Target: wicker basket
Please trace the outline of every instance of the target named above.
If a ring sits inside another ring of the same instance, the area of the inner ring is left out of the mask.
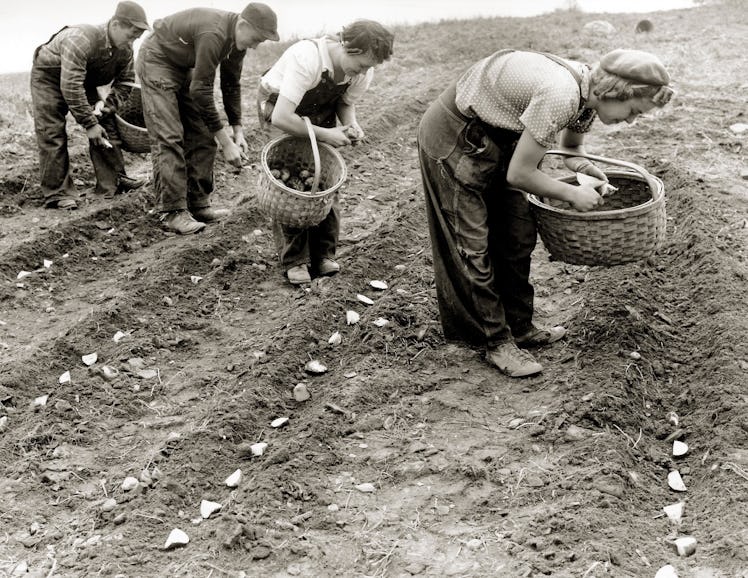
[[[309,119],[304,117],[309,134],[309,139],[287,135],[272,140],[264,146],[261,156],[261,171],[258,183],[257,202],[260,210],[282,225],[298,228],[307,228],[319,224],[328,214],[332,206],[336,193],[346,179],[347,171],[343,158],[332,146],[317,142]],[[271,170],[282,167],[294,172],[314,165],[314,183],[310,192],[297,191],[271,175]]]
[[[145,153],[150,151],[150,144],[148,132],[145,126],[142,104],[142,98],[140,85],[133,83],[129,98],[114,115],[115,123],[122,141],[122,149],[135,153]]]
[[[578,212],[565,203],[529,194],[531,209],[536,219],[538,230],[543,243],[553,259],[576,265],[617,265],[649,258],[661,245],[665,236],[666,226],[664,186],[661,180],[653,176],[641,167],[632,163],[590,155],[571,154],[564,151],[550,151],[546,154],[557,154],[563,156],[581,156],[597,161],[626,168],[626,170],[610,170],[605,172],[613,184],[619,183],[619,190],[610,196],[601,210]],[[559,179],[566,182],[574,182],[575,176],[570,176]],[[633,183],[638,186],[627,187],[626,182]]]

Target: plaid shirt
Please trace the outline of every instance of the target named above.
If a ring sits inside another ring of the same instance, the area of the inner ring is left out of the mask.
[[[98,26],[90,25],[78,25],[63,28],[46,43],[36,49],[33,66],[58,80],[61,92],[74,118],[86,129],[98,123],[97,118],[93,113],[92,104],[99,100],[95,87],[107,85],[112,81],[112,88],[106,100],[109,107],[116,110],[126,101],[131,90],[131,86],[121,84],[134,82],[133,55],[131,47],[127,45],[117,49],[112,45],[108,33],[109,22]]]

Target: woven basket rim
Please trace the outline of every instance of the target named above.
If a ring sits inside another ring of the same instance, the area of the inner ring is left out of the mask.
[[[341,173],[337,183],[331,187],[313,194],[309,192],[299,191],[287,186],[281,181],[272,176],[267,160],[270,150],[282,142],[289,140],[298,140],[307,143],[309,139],[293,135],[282,135],[271,140],[263,147],[261,155],[261,166],[263,171],[270,180],[272,184],[283,191],[304,199],[315,199],[325,197],[329,195],[342,186],[347,177],[347,167],[343,158],[337,150],[329,144],[317,141],[318,147],[323,148],[333,155],[334,158],[340,163]]]
[[[626,177],[645,182],[649,185],[652,198],[644,203],[630,207],[614,210],[582,212],[555,207],[542,201],[541,196],[533,194],[528,194],[528,201],[539,210],[549,213],[553,213],[559,217],[564,217],[569,220],[584,221],[591,221],[615,219],[623,219],[647,213],[659,207],[665,200],[663,181],[652,175],[651,180],[633,171],[625,170],[607,170],[606,175],[617,177]],[[575,180],[574,174],[557,178],[561,181],[568,182]]]
[[[147,133],[147,128],[138,126],[130,123],[120,116],[119,114],[115,113],[115,117],[118,121],[120,123],[128,128],[132,129],[138,132]]]

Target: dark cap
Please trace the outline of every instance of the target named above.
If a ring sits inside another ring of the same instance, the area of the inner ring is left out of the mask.
[[[246,6],[239,16],[248,22],[268,40],[279,41],[279,36],[277,30],[277,18],[275,12],[267,5],[263,3],[253,2]]]
[[[603,56],[600,61],[600,67],[605,71],[625,79],[643,84],[655,86],[664,86],[670,84],[670,77],[662,62],[654,55],[644,51],[634,50],[616,49]]]
[[[150,26],[148,25],[146,15],[144,10],[140,5],[133,1],[129,0],[124,0],[118,3],[114,16],[115,19],[131,24],[134,27],[144,30],[149,30]]]

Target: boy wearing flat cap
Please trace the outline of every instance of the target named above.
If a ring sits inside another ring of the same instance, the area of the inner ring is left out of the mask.
[[[252,2],[239,14],[211,8],[191,8],[155,21],[152,34],[144,40],[138,54],[136,69],[141,82],[145,123],[150,136],[155,190],[158,194],[163,223],[166,229],[181,234],[192,234],[227,215],[228,211],[211,207],[210,196],[214,186],[213,171],[218,142],[221,146],[225,160],[239,169],[248,149],[241,123],[241,90],[240,79],[246,50],[255,48],[264,40],[278,40],[276,15],[268,5]],[[230,127],[230,135],[220,118],[214,98],[214,81],[219,69],[223,105]]]
[[[98,26],[85,24],[66,26],[35,50],[30,80],[36,137],[39,149],[41,186],[47,208],[77,209],[77,194],[71,175],[67,146],[66,113],[71,112],[76,121],[85,129],[89,140],[91,158],[97,181],[95,192],[107,196],[135,189],[143,185],[146,180],[127,177],[113,114],[128,99],[134,79],[132,42],[149,28],[143,7],[134,2],[127,0],[118,3],[114,16],[106,23]],[[100,101],[97,88],[111,83],[111,88],[105,101]]]
[[[565,336],[564,327],[541,328],[533,322],[534,291],[529,279],[531,258],[536,242],[536,229],[525,192],[565,201],[580,211],[589,211],[602,202],[599,192],[588,184],[575,185],[552,178],[539,169],[545,153],[559,141],[562,147],[573,153],[584,154],[583,138],[596,116],[604,123],[632,122],[640,115],[668,103],[672,95],[667,70],[655,55],[635,50],[617,50],[606,54],[594,68],[549,54],[529,51],[502,50],[474,64],[429,107],[420,123],[418,137],[419,158],[426,199],[440,316],[445,337],[485,347],[487,361],[512,378],[540,373],[544,367],[525,349],[551,344]],[[566,158],[567,168],[607,181],[605,174],[584,157]]]

